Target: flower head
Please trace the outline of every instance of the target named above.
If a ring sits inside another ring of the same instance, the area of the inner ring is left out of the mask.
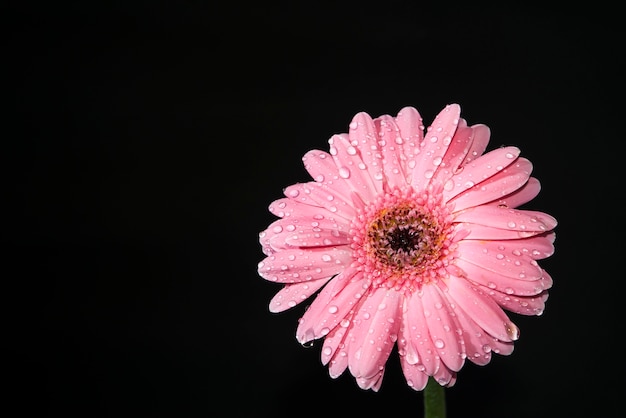
[[[553,280],[536,262],[553,254],[556,220],[543,212],[515,209],[533,199],[540,191],[539,181],[531,176],[532,165],[515,146],[503,147],[485,153],[491,133],[486,125],[469,125],[461,118],[458,104],[446,105],[425,132],[421,116],[414,107],[405,107],[394,117],[384,115],[373,119],[363,112],[356,114],[349,126],[349,133],[331,136],[329,152],[312,150],[303,157],[304,164],[314,181],[288,186],[284,197],[273,202],[268,209],[279,218],[260,234],[260,242],[266,258],[258,264],[258,273],[267,280],[284,284],[268,305],[272,312],[284,311],[316,295],[300,319],[295,336],[303,344],[322,338],[321,359],[334,379],[348,369],[362,389],[379,390],[388,357],[396,345],[407,384],[415,390],[423,389],[431,375],[443,386],[453,386],[465,360],[485,366],[493,353],[509,355],[520,332],[504,311],[527,315],[541,315]]]

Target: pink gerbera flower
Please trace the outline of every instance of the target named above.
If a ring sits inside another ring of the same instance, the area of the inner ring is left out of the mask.
[[[504,311],[527,315],[541,315],[553,280],[536,262],[553,254],[556,220],[545,213],[515,208],[533,199],[540,191],[539,181],[531,176],[532,165],[515,146],[502,147],[484,154],[491,134],[487,126],[481,124],[470,126],[460,116],[460,106],[453,104],[443,108],[425,134],[420,114],[412,107],[404,107],[395,118],[387,115],[373,119],[363,112],[356,114],[349,126],[349,133],[335,135],[329,140],[330,152],[312,150],[302,158],[314,181],[288,186],[284,197],[273,202],[268,209],[280,218],[259,235],[265,258],[257,267],[262,278],[285,285],[270,302],[271,312],[284,311],[318,293],[299,321],[296,338],[303,344],[322,338],[321,359],[334,379],[348,369],[362,389],[379,390],[387,359],[396,344],[406,382],[415,390],[423,390],[430,375],[443,386],[452,386],[466,359],[481,366],[489,362],[492,354],[510,355],[520,332]]]

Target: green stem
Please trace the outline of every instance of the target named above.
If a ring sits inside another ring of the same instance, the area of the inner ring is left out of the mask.
[[[446,418],[445,389],[430,376],[428,382],[423,392],[424,398],[424,404],[425,418]]]

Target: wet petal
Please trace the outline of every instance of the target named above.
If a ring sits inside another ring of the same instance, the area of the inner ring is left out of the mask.
[[[486,125],[482,124],[471,125],[473,132],[473,138],[472,143],[464,160],[460,167],[463,167],[478,158],[483,155],[486,149],[490,139],[490,129]]]
[[[494,339],[483,330],[480,326],[461,310],[458,310],[457,319],[463,331],[462,337],[463,337],[467,359],[472,362],[479,365],[485,365],[489,363],[492,357],[492,343]]]
[[[327,283],[327,279],[323,279],[319,280],[313,280],[308,282],[289,284],[286,285],[280,290],[276,294],[271,300],[269,304],[269,308],[270,312],[276,313],[284,311],[293,307],[306,300],[318,290]]]
[[[349,229],[349,225],[344,222],[338,222],[333,219],[320,217],[313,219],[306,217],[293,216],[292,217],[280,219],[272,223],[265,232],[263,242],[266,243],[275,250],[299,247],[318,247],[334,245],[347,245],[352,241],[348,235]]]
[[[352,258],[352,251],[347,247],[326,247],[322,248],[302,249],[286,249],[269,256],[259,263],[258,268],[258,274],[266,280],[282,283],[290,283],[307,282],[313,280],[326,279],[339,273],[351,264]]]
[[[500,206],[515,208],[529,202],[537,196],[541,189],[540,183],[535,177],[530,177],[524,186],[510,194],[496,201],[491,202],[490,204]]]
[[[411,181],[413,187],[417,190],[421,190],[426,189],[437,168],[439,167],[456,131],[460,117],[460,107],[456,104],[452,104],[445,107],[435,118],[431,126],[429,127],[416,160],[416,164]]]
[[[419,154],[421,145],[424,137],[424,127],[422,118],[418,111],[412,107],[403,107],[398,113],[395,119],[397,125],[399,129],[402,142],[402,147],[403,151],[400,157],[404,162],[404,167],[407,180],[410,183],[417,156]]]
[[[407,362],[405,357],[401,355],[401,367],[406,380],[409,387],[414,390],[419,391],[423,390],[428,382],[428,375],[423,371],[423,366],[416,364],[411,364]]]
[[[539,276],[530,280],[525,278],[521,279],[512,278],[484,267],[462,259],[455,260],[457,266],[462,269],[470,280],[492,290],[498,291],[509,295],[530,296],[536,295],[550,288],[553,283],[549,280],[544,280],[541,268],[538,273]]]
[[[300,216],[308,216],[313,217],[327,212],[316,206],[313,207],[299,202],[289,198],[281,198],[272,202],[268,208],[270,212],[278,217],[282,218],[291,216],[296,213]]]
[[[540,233],[547,232],[555,228],[557,224],[556,219],[549,215],[541,212],[526,210],[522,210],[484,205],[470,208],[455,214],[455,222],[466,222],[504,230],[509,230],[521,232],[533,232]]]
[[[513,341],[517,340],[519,331],[502,310],[487,294],[472,286],[465,279],[456,279],[448,281],[448,293],[452,301],[467,315],[483,329],[492,336],[502,341]]]
[[[382,383],[382,379],[384,374],[385,369],[383,368],[378,372],[374,375],[370,377],[356,377],[356,381],[360,388],[366,390],[370,389],[376,392],[379,390]]]
[[[355,161],[356,167],[360,172],[362,176],[369,176],[369,181],[366,183],[373,194],[366,197],[369,202],[372,197],[382,192],[384,175],[383,171],[382,156],[378,144],[377,130],[371,117],[366,112],[359,112],[352,120],[350,124],[349,137],[349,143],[358,153],[359,161]]]
[[[490,178],[515,162],[519,156],[520,150],[515,147],[504,147],[490,152],[464,165],[463,170],[453,176],[450,180],[444,187],[443,197],[445,201],[449,201],[456,196],[472,188]]]
[[[543,292],[534,296],[522,296],[510,295],[500,292],[485,289],[498,304],[508,311],[523,315],[534,316],[538,316],[543,314],[545,307],[545,303],[548,298],[548,292]],[[551,277],[544,271],[547,280],[552,281]]]
[[[339,326],[337,326],[331,330],[329,334],[324,339],[324,343],[321,352],[321,360],[324,365],[329,364],[329,370],[331,374],[331,377],[336,378],[346,369],[348,364],[347,359],[347,342],[345,341],[345,337],[352,322],[353,312],[351,312],[348,316],[341,321]]]
[[[459,125],[445,154],[442,161],[433,177],[433,181],[437,181],[445,185],[449,179],[456,173],[458,172],[459,168],[464,161],[470,149],[473,139],[473,129],[466,126],[466,123],[464,119],[460,119]]]
[[[325,190],[336,195],[340,198],[347,202],[351,201],[349,192],[351,188],[340,175],[339,170],[333,158],[330,154],[323,151],[313,150],[306,153],[302,159],[305,168],[309,173],[315,182],[319,184]]]
[[[400,159],[403,143],[400,131],[393,118],[389,116],[385,115],[374,120],[375,125],[379,133],[379,144],[384,164],[384,172],[386,181],[390,187],[404,187],[407,185],[404,161]]]
[[[528,180],[532,169],[532,164],[526,159],[518,158],[516,162],[484,181],[477,184],[453,198],[450,202],[454,202],[455,210],[461,210],[469,207],[481,205],[500,200],[523,187]],[[502,200],[499,204],[507,205]]]
[[[350,347],[349,358],[349,369],[356,378],[372,379],[381,373],[396,341],[400,323],[399,306],[401,302],[401,298],[398,292],[384,288],[379,288],[372,291],[367,296],[354,319],[354,323],[349,337],[353,340]]]
[[[496,275],[500,275],[519,280],[528,281],[538,280],[542,274],[542,270],[534,259],[521,251],[507,251],[507,243],[502,241],[492,241],[464,240],[458,243],[458,249],[459,259],[464,262],[456,264],[468,273],[468,277],[473,280],[477,280],[466,269],[468,262],[482,270],[478,271],[472,268],[472,271],[484,273],[484,271],[492,272]]]
[[[347,269],[332,280],[319,294],[311,304],[300,320],[296,333],[298,341],[302,344],[317,338],[323,337],[340,324],[352,311],[361,298],[364,292],[363,285],[362,273],[354,269]]]
[[[425,316],[425,308],[423,304],[422,297],[417,293],[413,293],[408,299],[403,310],[403,318],[404,330],[403,337],[406,341],[405,356],[405,360],[411,364],[419,364],[426,374],[432,376],[439,367],[440,360],[436,355],[436,350],[431,340]]]
[[[347,201],[338,194],[320,184],[312,182],[300,183],[289,186],[284,190],[285,195],[291,199],[303,204],[325,209],[328,213],[340,216],[349,222],[355,216],[356,212],[350,201],[352,200]]]
[[[463,231],[465,239],[480,240],[514,240],[522,238],[526,238],[540,235],[546,233],[539,231],[520,231],[512,229],[503,229],[482,225],[470,223],[461,223],[456,226],[459,231]]]
[[[449,305],[447,299],[443,297],[439,288],[433,284],[429,286],[424,286],[422,299],[425,310],[425,315],[431,340],[439,356],[445,365],[450,369],[454,371],[460,370],[464,362],[464,348],[459,333],[460,328],[454,317],[455,314]]]

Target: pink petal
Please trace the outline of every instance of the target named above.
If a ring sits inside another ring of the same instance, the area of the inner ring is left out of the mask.
[[[498,340],[510,342],[518,338],[518,329],[510,320],[499,306],[486,294],[474,286],[470,285],[466,279],[454,278],[448,281],[448,293],[451,301],[452,301],[479,326],[492,336]]]
[[[428,285],[423,288],[422,300],[425,310],[425,316],[431,340],[439,356],[445,365],[450,369],[454,371],[460,370],[464,362],[464,349],[459,331],[459,326],[454,317],[456,315],[446,299],[441,293],[440,289],[435,285]]]
[[[280,219],[272,223],[264,233],[263,242],[268,244],[272,249],[277,250],[298,247],[316,247],[335,245],[345,245],[350,244],[351,240],[348,234],[349,230],[349,226],[345,221],[338,222],[332,219],[324,218],[313,219],[309,217],[300,217],[295,215],[287,218]]]
[[[352,311],[345,319],[340,322],[340,326],[336,326],[324,339],[324,341],[320,356],[322,364],[327,365],[330,361],[329,371],[333,378],[338,377],[346,369],[348,364],[345,337],[352,321],[353,313]]]
[[[423,370],[423,366],[416,364],[411,364],[407,362],[405,357],[401,355],[401,367],[407,383],[410,388],[416,391],[420,391],[424,389],[428,381],[428,376]]]
[[[298,341],[302,344],[326,335],[346,318],[358,303],[364,292],[363,285],[362,273],[354,269],[349,268],[331,280],[329,284],[323,289],[311,304],[300,320],[296,333]]]
[[[349,350],[349,369],[355,378],[372,379],[379,375],[384,368],[386,361],[394,346],[397,339],[397,335],[400,325],[400,308],[401,297],[398,292],[383,287],[374,290],[367,296],[354,319],[349,337],[352,341]]]
[[[302,159],[305,167],[315,182],[319,184],[324,188],[328,188],[340,198],[347,202],[351,201],[349,192],[351,185],[347,183],[340,177],[338,168],[332,156],[326,152],[317,150],[313,150],[306,153]]]
[[[456,372],[452,371],[443,364],[435,373],[432,377],[441,385],[447,387],[453,386],[456,381]]]
[[[496,201],[491,202],[491,204],[501,206],[507,206],[511,208],[516,208],[534,199],[539,193],[541,188],[540,183],[536,178],[530,177],[524,186],[510,194]]]
[[[280,218],[285,218],[296,214],[299,216],[308,216],[312,218],[328,215],[327,211],[317,206],[311,206],[297,201],[291,198],[281,198],[272,202],[269,207],[270,212]]]
[[[484,291],[489,291],[490,296],[501,306],[508,311],[523,315],[534,316],[542,315],[545,308],[545,303],[548,298],[548,294],[546,291],[535,296],[517,296],[489,290],[485,288]],[[545,272],[544,274],[550,282],[552,281],[551,277]]]
[[[490,129],[486,125],[482,124],[471,125],[473,132],[473,137],[471,146],[463,163],[462,162],[462,166],[466,165],[478,158],[484,153],[486,149],[490,139]]]
[[[348,353],[349,343],[346,338],[348,328],[336,327],[325,339],[325,345],[327,341],[329,345],[324,346],[322,350],[328,352],[330,349],[333,353],[332,357],[328,366],[329,370],[329,374],[331,378],[337,378],[348,368]]]
[[[491,342],[490,345],[493,353],[495,353],[501,355],[509,355],[513,352],[514,348],[514,343],[512,342],[506,342],[498,340],[494,338]]]
[[[461,223],[456,225],[457,234],[462,234],[464,239],[481,240],[513,240],[535,236],[542,234],[546,234],[539,231],[532,232],[512,230],[513,229],[501,229],[488,226],[470,223]]]
[[[466,314],[462,311],[457,310],[457,319],[463,332],[463,337],[467,359],[475,364],[482,365],[488,364],[491,359],[491,343],[494,339],[489,335]]]
[[[334,191],[320,184],[313,182],[307,183],[300,183],[289,186],[284,190],[285,195],[291,199],[303,204],[325,209],[327,215],[331,215],[340,216],[348,221],[352,220],[356,213],[351,203],[351,199],[347,201]]]
[[[375,198],[378,183],[374,181],[368,169],[368,165],[364,160],[364,150],[347,134],[340,135],[333,135],[329,140],[330,150],[336,169],[336,178],[347,185],[344,191],[348,194],[355,192],[365,200],[369,201]]]
[[[463,261],[462,266],[460,262],[456,264],[462,269],[465,270],[471,280],[477,280],[465,268],[468,262],[483,270],[476,273],[483,273],[486,271],[518,280],[529,281],[538,280],[542,274],[542,270],[534,259],[520,251],[507,251],[507,241],[489,241],[467,240],[468,239],[458,242],[458,259]]]
[[[292,283],[305,282],[313,280],[326,279],[339,273],[351,264],[352,260],[352,252],[349,247],[329,247],[306,249],[286,249],[269,256],[259,263],[258,268],[258,274],[266,280],[282,283]]]
[[[300,283],[288,284],[279,290],[269,303],[269,310],[273,313],[278,313],[289,309],[306,300],[318,290],[327,283],[327,279],[323,279]]]
[[[541,233],[551,231],[557,224],[556,219],[549,215],[541,212],[498,207],[494,206],[479,206],[470,208],[455,214],[455,221],[481,225],[504,230],[511,230],[526,233]],[[521,237],[525,236],[522,233]]]
[[[416,159],[416,165],[413,171],[412,178],[412,186],[417,190],[425,190],[438,167],[439,167],[448,148],[451,143],[459,122],[460,114],[460,106],[456,104],[452,104],[445,107],[435,118],[431,126],[429,127],[419,153]]]
[[[318,233],[331,231],[330,234],[333,235],[333,242],[340,243],[346,243],[344,238],[349,231],[349,224],[341,218],[337,219],[331,216],[326,216],[319,214],[312,216],[300,216],[300,210],[297,214],[291,214],[285,218],[279,219],[270,224],[267,229],[260,233],[259,237],[263,250],[266,255],[270,255],[281,249],[293,248],[294,244],[286,242],[291,238],[300,232],[307,234],[311,232]]]
[[[556,236],[555,231],[550,232],[524,239],[509,240],[501,241],[498,245],[498,247],[504,247],[504,251],[518,257],[520,253],[535,260],[543,259],[551,256],[554,252],[554,243]]]
[[[403,337],[406,342],[405,353],[405,360],[410,364],[417,364],[422,366],[420,368],[428,375],[433,375],[439,367],[440,360],[436,355],[436,350],[431,340],[426,319],[424,314],[425,310],[421,296],[417,293],[413,293],[406,301],[403,311]]]
[[[405,162],[401,160],[401,153],[403,145],[403,140],[399,129],[392,117],[386,115],[375,119],[374,122],[379,134],[379,143],[384,164],[384,170],[385,178],[389,186],[393,187],[397,186],[403,188],[407,185],[407,173],[405,171],[406,166]]]
[[[442,161],[433,177],[433,181],[437,181],[443,184],[456,172],[464,161],[470,149],[473,139],[473,129],[466,126],[464,119],[460,119],[459,125],[446,152]]]
[[[516,162],[482,182],[461,193],[450,201],[454,203],[456,211],[502,199],[503,197],[512,193],[524,186],[529,178],[532,170],[532,164],[526,159],[522,158],[518,158]]]
[[[403,158],[405,166],[405,176],[409,179],[415,165],[415,159],[420,151],[420,147],[424,137],[424,127],[422,118],[416,109],[412,107],[403,107],[398,113],[395,119],[396,124],[399,129],[402,142],[402,153],[401,158]]]
[[[346,147],[346,154],[350,155],[356,151],[359,151],[354,155],[353,162],[355,174],[360,172],[362,176],[369,174],[370,178],[369,182],[358,186],[362,188],[368,188],[373,194],[369,196],[364,196],[368,202],[372,197],[381,193],[383,189],[383,180],[384,178],[382,156],[379,148],[377,131],[374,123],[371,117],[365,112],[360,112],[354,116],[350,125],[348,145],[353,148]],[[338,166],[343,165],[341,159],[347,156],[341,153],[337,155]]]
[[[356,377],[356,381],[360,388],[366,390],[370,389],[374,391],[374,392],[378,392],[382,383],[382,381],[385,369],[383,368],[377,373],[371,377]]]
[[[481,183],[515,162],[521,151],[515,147],[506,147],[494,150],[464,165],[462,171],[456,174],[449,179],[444,186],[443,196],[445,201],[449,201],[456,196],[472,188]]]
[[[525,279],[519,279],[508,277],[498,272],[495,272],[487,268],[459,258],[455,260],[457,266],[465,272],[467,278],[472,281],[492,290],[501,292],[509,295],[528,296],[533,296],[538,294],[551,287],[552,281],[544,280],[541,274],[541,268],[537,274],[540,276],[531,280]]]

